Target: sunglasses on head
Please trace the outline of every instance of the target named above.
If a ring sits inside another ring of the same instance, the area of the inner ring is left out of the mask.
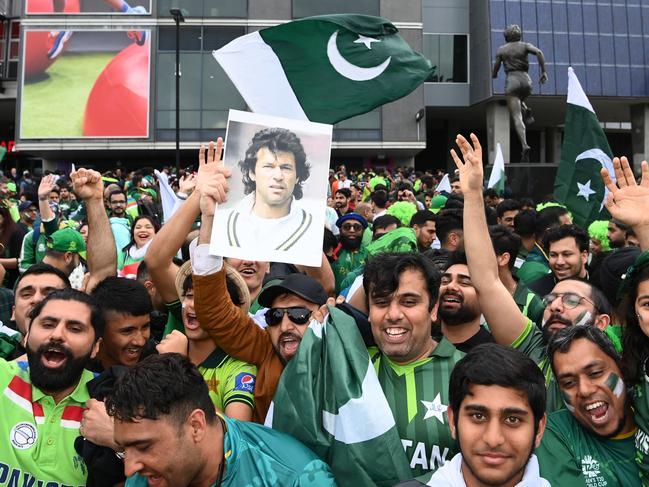
[[[265,314],[265,320],[268,326],[274,326],[280,324],[285,314],[287,314],[290,320],[297,325],[304,325],[310,320],[311,311],[304,307],[288,307],[286,308],[269,308]]]

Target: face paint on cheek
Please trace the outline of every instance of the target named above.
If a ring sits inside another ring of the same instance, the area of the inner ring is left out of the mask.
[[[574,323],[575,326],[586,325],[591,323],[592,321],[592,315],[589,311],[585,311],[578,315],[578,316],[575,322]]]
[[[565,392],[562,391],[563,400],[567,410],[569,410],[569,412],[574,413],[575,409],[572,405],[571,399],[569,395]]]
[[[616,397],[620,397],[624,391],[625,385],[623,379],[614,373],[610,373],[608,377],[605,382],[606,386],[611,390]]]

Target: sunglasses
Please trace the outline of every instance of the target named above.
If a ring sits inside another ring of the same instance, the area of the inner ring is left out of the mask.
[[[360,224],[343,224],[341,228],[341,229],[346,230],[361,231],[363,228],[364,227]]]
[[[284,314],[287,314],[289,318],[294,324],[301,325],[307,324],[310,319],[311,311],[304,307],[288,307],[286,308],[269,308],[265,314],[265,320],[268,326],[274,326],[279,324],[283,320]]]

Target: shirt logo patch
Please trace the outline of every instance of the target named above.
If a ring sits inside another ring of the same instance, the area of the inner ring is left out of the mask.
[[[36,427],[32,424],[27,422],[20,422],[13,427],[10,433],[10,441],[14,448],[24,450],[32,447],[36,442],[38,436]]]
[[[247,392],[252,394],[254,391],[255,379],[254,375],[247,373],[243,372],[236,376],[234,390]]]

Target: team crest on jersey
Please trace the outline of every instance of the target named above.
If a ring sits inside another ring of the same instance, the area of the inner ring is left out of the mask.
[[[255,376],[249,373],[241,372],[243,373],[238,374],[235,380],[234,390],[247,392],[252,394],[254,391],[255,380]]]
[[[33,446],[36,442],[38,435],[36,427],[32,424],[27,422],[19,422],[10,430],[10,441],[14,448],[24,450]]]
[[[605,479],[601,477],[600,470],[600,465],[598,461],[590,455],[585,455],[582,459],[581,463],[583,476],[587,487],[603,487],[607,485],[607,483]]]

